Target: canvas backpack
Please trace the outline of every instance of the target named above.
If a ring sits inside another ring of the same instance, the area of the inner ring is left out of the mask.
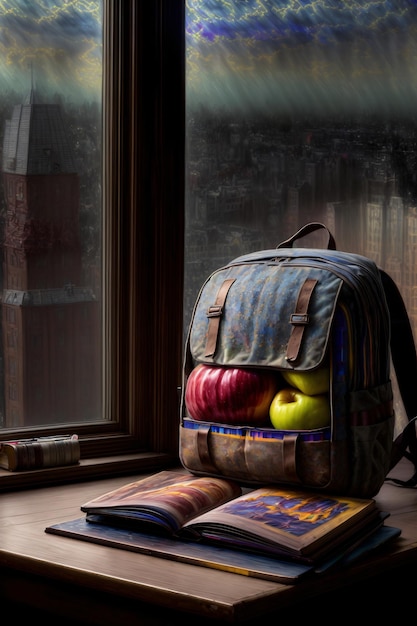
[[[273,483],[362,497],[374,497],[401,456],[406,456],[415,463],[417,456],[414,422],[417,411],[415,388],[417,381],[417,360],[412,331],[402,298],[394,281],[371,260],[361,255],[337,251],[334,237],[324,224],[316,222],[307,224],[275,249],[264,250],[241,256],[213,272],[203,283],[193,309],[185,347],[180,416],[180,459],[183,466],[194,474],[229,477],[248,485]],[[190,414],[186,399],[187,386],[193,372],[200,365],[219,373],[215,368],[255,371],[260,374],[272,373],[276,376],[277,390],[288,385],[283,376],[286,371],[301,374],[326,366],[329,372],[328,397],[330,412],[329,423],[319,428],[277,429],[268,421],[262,424],[240,423],[216,414],[218,406],[215,401],[203,418]],[[392,363],[395,368],[399,387],[409,422],[400,435],[396,436],[391,377]],[[296,241],[323,228],[328,237],[327,249],[294,247]],[[406,484],[414,486],[417,482],[417,473]]]

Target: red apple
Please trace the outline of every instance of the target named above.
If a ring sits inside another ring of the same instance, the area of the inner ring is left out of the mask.
[[[259,425],[268,422],[270,404],[277,390],[277,378],[274,373],[262,370],[214,366],[200,364],[189,374],[185,394],[185,403],[190,417],[199,421],[209,421],[219,423]]]
[[[288,384],[298,389],[308,395],[314,395],[326,393],[329,391],[330,381],[330,371],[328,367],[322,367],[312,371],[302,372],[294,370],[289,371],[287,370],[281,372],[283,377]]]
[[[272,401],[270,408],[270,419],[273,426],[279,430],[310,430],[325,427],[330,424],[330,406],[328,394],[307,395],[298,390],[293,387],[287,387],[282,389],[277,393]]]

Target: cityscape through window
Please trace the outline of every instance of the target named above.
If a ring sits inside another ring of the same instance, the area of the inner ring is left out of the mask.
[[[186,326],[201,283],[210,272],[241,254],[277,246],[309,221],[324,222],[334,235],[338,249],[369,256],[395,279],[405,300],[415,334],[417,330],[416,290],[417,286],[417,7],[415,3],[278,1],[214,2],[205,0],[187,2],[186,45],[187,116],[185,310]],[[313,237],[296,245],[323,246],[323,241]]]
[[[2,338],[0,350],[0,428],[16,428],[98,420],[101,416],[101,170],[102,6],[100,1],[70,3],[60,0],[27,3],[4,0],[0,4],[0,117],[2,192],[0,214],[2,261],[1,268],[1,310]]]

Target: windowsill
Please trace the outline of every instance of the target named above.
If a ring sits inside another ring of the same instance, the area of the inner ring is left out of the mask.
[[[412,601],[411,585],[415,583],[408,569],[415,566],[417,555],[417,495],[415,489],[402,489],[386,483],[376,499],[381,509],[391,512],[388,524],[402,528],[402,535],[395,544],[345,569],[335,571],[291,586],[114,548],[45,533],[45,526],[80,517],[80,504],[99,494],[122,485],[131,478],[113,475],[98,482],[82,480],[77,484],[58,485],[22,492],[11,492],[1,497],[0,518],[0,601],[19,607],[19,616],[26,606],[30,616],[39,611],[64,623],[92,624],[113,626],[121,623],[161,625],[174,622],[207,624],[211,620],[246,625],[259,624],[259,620],[292,618],[295,610],[299,616],[311,617],[312,606],[320,614],[330,603],[341,608],[345,616],[357,617],[360,606],[371,608],[373,617],[384,617],[384,597],[393,598],[397,594]],[[156,460],[154,455],[126,455],[124,470],[134,466],[133,476],[152,472],[138,469],[140,463],[152,465]],[[112,472],[112,463],[105,458],[93,462],[85,461],[78,466],[79,478],[92,462],[104,472]],[[409,477],[410,467],[403,462],[404,474],[397,477]]]
[[[81,459],[77,465],[54,467],[36,470],[13,472],[0,468],[0,492],[11,491],[21,489],[47,486],[89,480],[101,479],[129,474],[156,471],[162,468],[178,465],[178,458],[162,453],[147,452],[149,453],[135,453],[85,459]]]

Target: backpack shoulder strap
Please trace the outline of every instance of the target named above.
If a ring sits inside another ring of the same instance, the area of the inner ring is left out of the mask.
[[[389,311],[391,324],[391,336],[390,343],[392,360],[396,375],[399,389],[405,410],[409,421],[403,430],[394,440],[391,458],[390,471],[403,457],[407,458],[414,464],[415,472],[411,479],[407,481],[402,481],[398,479],[387,478],[397,484],[404,486],[417,486],[417,441],[415,424],[417,419],[417,356],[413,334],[408,314],[401,294],[395,282],[385,271],[380,269],[380,273]]]

